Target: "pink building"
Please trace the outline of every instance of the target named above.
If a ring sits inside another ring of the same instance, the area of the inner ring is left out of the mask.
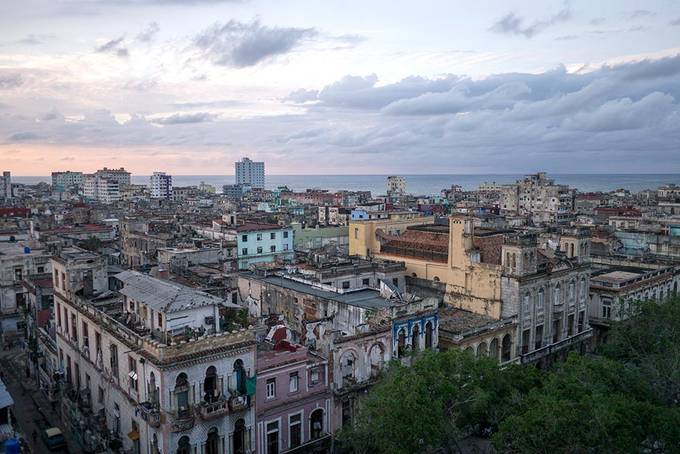
[[[300,345],[293,345],[284,340],[274,345],[265,342],[258,347],[256,366],[257,374],[256,401],[257,454],[269,454],[307,452],[329,452],[332,430],[330,426],[332,402],[328,364],[326,360]]]

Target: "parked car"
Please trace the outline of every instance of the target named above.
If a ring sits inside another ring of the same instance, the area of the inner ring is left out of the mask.
[[[51,451],[61,450],[67,448],[66,441],[61,430],[56,427],[52,427],[42,431],[41,436],[47,448]]]

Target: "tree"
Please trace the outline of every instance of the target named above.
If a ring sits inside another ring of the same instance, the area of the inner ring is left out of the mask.
[[[514,367],[502,372],[495,361],[488,358],[476,359],[472,354],[455,350],[441,353],[427,352],[410,368],[392,362],[380,383],[375,386],[361,403],[353,427],[343,430],[338,437],[340,444],[348,451],[357,453],[378,452],[384,453],[441,452],[459,452],[458,441],[467,434],[492,429],[505,418],[507,410],[521,400],[524,393],[540,382],[540,373],[534,368]]]
[[[91,236],[87,239],[80,243],[80,246],[84,249],[94,252],[98,252],[102,245],[102,241],[98,238],[93,236]]]

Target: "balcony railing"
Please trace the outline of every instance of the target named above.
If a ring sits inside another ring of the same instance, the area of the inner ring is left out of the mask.
[[[221,396],[212,402],[203,401],[196,405],[196,411],[202,420],[207,420],[225,415],[229,413],[229,401],[223,396]]]
[[[184,412],[180,414],[174,413],[170,428],[171,432],[183,432],[189,430],[194,427],[195,422],[195,418],[192,412]]]
[[[246,410],[250,407],[250,400],[249,396],[245,395],[234,395],[229,398],[229,409],[233,412],[238,412]]]
[[[150,426],[155,428],[159,428],[161,423],[161,417],[160,412],[157,405],[147,401],[147,402],[140,403],[137,407],[142,417]]]

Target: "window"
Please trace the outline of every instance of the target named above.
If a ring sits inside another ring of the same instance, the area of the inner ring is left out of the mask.
[[[320,438],[324,432],[323,409],[316,409],[311,413],[310,420],[310,439],[314,440]]]
[[[266,428],[266,454],[278,454],[279,450],[279,433],[278,420],[273,422],[267,423]]]
[[[302,439],[302,435],[301,431],[302,427],[302,417],[300,413],[289,416],[289,448],[295,448],[301,445]]]
[[[567,325],[568,323],[567,330],[567,334],[568,336],[572,336],[574,334],[573,330],[574,326],[574,314],[570,314],[568,317]]]
[[[527,317],[530,315],[530,294],[526,293],[524,296],[522,304],[522,308],[524,316]]]
[[[263,248],[261,247],[257,247],[257,254],[262,254],[263,250]]]
[[[242,248],[242,254],[243,256],[247,256],[248,254],[248,249],[246,248]]]
[[[274,399],[276,396],[276,380],[275,378],[271,378],[266,380],[266,398],[269,399]]]
[[[276,252],[276,247],[275,245],[271,245],[270,248],[270,252]]]
[[[342,288],[345,289],[349,289],[350,287],[350,281],[343,281],[342,284]]]
[[[61,311],[60,304],[60,303],[57,303],[56,307],[57,321],[57,325],[60,329],[62,325]]]
[[[603,299],[602,302],[602,317],[608,320],[611,316],[611,307],[612,303],[611,300],[607,299]]]
[[[365,286],[369,286],[370,284],[370,279],[368,278],[364,278],[362,281],[362,285]]]
[[[289,392],[292,393],[298,392],[299,388],[299,376],[297,372],[295,372],[290,374],[289,379]]]
[[[248,235],[242,235],[242,240],[243,242],[247,242],[248,240]]]
[[[270,234],[270,238],[271,240],[275,240],[276,238],[276,234],[275,232],[271,232]]]
[[[110,348],[110,359],[111,373],[116,380],[118,379],[118,353],[117,346],[111,343]]]
[[[319,383],[320,379],[320,372],[319,368],[312,368],[310,374],[310,380],[312,385],[315,385]]]
[[[23,272],[22,268],[16,268],[15,270],[14,277],[15,281],[21,281]]]
[[[160,313],[158,313],[158,328],[161,329],[162,327],[162,314]]]
[[[42,266],[38,266],[37,268],[37,272],[40,273],[44,273],[44,267]]]
[[[261,241],[262,239],[262,234],[260,233],[259,232],[256,236],[257,241]]]
[[[537,309],[539,312],[543,311],[544,307],[544,296],[545,298],[544,290],[542,289],[540,289],[538,293]]]
[[[290,250],[289,249],[289,246],[286,242],[283,246],[283,250],[286,251]]]
[[[100,386],[98,386],[98,403],[103,405],[104,403],[105,395],[104,388],[103,388]]]
[[[542,347],[543,331],[543,325],[537,325],[535,329],[535,349],[539,349]]]
[[[129,356],[129,371],[128,375],[129,379],[129,388],[137,392],[138,390],[138,384],[137,365],[137,361],[133,358]]]
[[[54,272],[54,286],[57,288],[59,288],[59,274],[58,270],[55,269]]]
[[[360,229],[356,228],[354,230],[354,238],[357,239],[358,239],[358,236],[359,230]]]
[[[399,279],[395,277],[395,278],[392,279],[392,282],[394,286],[398,287],[399,285]]]
[[[284,231],[283,234],[283,238],[287,238],[286,239],[289,237],[289,233],[288,231]]]
[[[89,349],[89,331],[87,323],[84,321],[82,321],[82,326],[83,342],[83,346]]]
[[[580,311],[578,317],[578,321],[577,330],[579,333],[583,331],[584,327],[585,315],[585,311]]]

